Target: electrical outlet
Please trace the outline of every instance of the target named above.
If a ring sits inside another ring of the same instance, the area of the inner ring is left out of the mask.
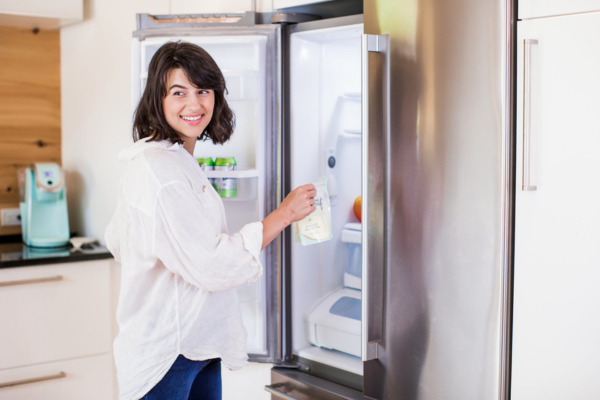
[[[21,226],[21,217],[19,208],[6,208],[1,210],[1,227]]]

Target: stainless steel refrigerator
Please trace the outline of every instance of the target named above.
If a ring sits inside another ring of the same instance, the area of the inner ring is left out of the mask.
[[[166,16],[138,15],[138,29],[133,35],[133,106],[137,104],[145,83],[149,59],[167,40],[185,40],[201,45],[215,58],[227,81],[229,103],[237,116],[237,129],[231,142],[222,147],[199,142],[196,157],[235,156],[239,170],[209,172],[210,177],[237,179],[237,197],[224,200],[230,232],[235,232],[246,223],[265,218],[292,188],[327,175],[329,182],[333,240],[303,247],[289,228],[261,255],[266,274],[255,284],[237,289],[252,361],[275,363],[271,382],[263,382],[274,399],[505,399],[509,392],[512,277],[514,89],[514,4],[509,1],[364,0],[364,14],[354,15],[343,5],[337,15],[329,7],[321,20],[308,6],[293,13]],[[362,196],[362,224],[352,211],[357,196]]]

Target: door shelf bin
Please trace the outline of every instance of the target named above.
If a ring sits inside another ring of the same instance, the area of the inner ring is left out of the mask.
[[[242,170],[228,171],[204,171],[208,178],[235,178],[237,187],[237,196],[230,198],[222,198],[222,200],[226,202],[245,201],[254,201],[257,199],[258,171],[257,169],[240,169]]]

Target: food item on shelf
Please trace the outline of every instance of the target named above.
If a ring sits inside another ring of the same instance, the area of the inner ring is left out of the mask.
[[[332,239],[331,218],[331,212],[328,192],[327,191],[327,177],[323,177],[313,183],[316,189],[316,195],[314,199],[316,210],[297,223],[301,242],[304,246],[323,242]]]
[[[217,187],[217,191],[220,196],[226,198],[232,198],[237,196],[237,180],[234,178],[215,178],[216,183]],[[216,158],[215,163],[215,171],[231,171],[235,170],[237,165],[236,161],[234,157],[227,157],[225,158]]]
[[[197,161],[200,167],[203,171],[213,171],[214,169],[214,162],[212,158],[208,157],[200,157],[202,158],[197,158]],[[216,183],[215,178],[208,178],[209,181],[213,187],[217,190],[217,187]]]
[[[362,201],[361,200],[361,196],[358,196],[355,200],[353,209],[355,215],[359,221],[360,223],[361,221],[361,205]]]

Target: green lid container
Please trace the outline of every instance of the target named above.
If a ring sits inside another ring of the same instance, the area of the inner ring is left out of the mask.
[[[220,167],[224,167],[232,165],[232,166],[236,166],[238,164],[237,163],[234,157],[227,157],[223,158],[216,158],[215,163],[214,165]],[[232,168],[232,170],[234,169],[236,168]]]
[[[237,186],[235,178],[217,178],[215,179],[217,186],[217,191],[220,196],[224,198],[231,198],[237,196]],[[234,157],[224,157],[222,158],[217,158],[215,161],[215,170],[219,171],[232,171],[236,169],[237,162]]]
[[[212,158],[208,157],[204,157],[206,158],[197,158],[197,160],[198,164],[202,167],[202,166],[207,167],[212,167],[210,168],[204,168],[202,169],[207,169],[212,170],[214,166],[214,162]]]

